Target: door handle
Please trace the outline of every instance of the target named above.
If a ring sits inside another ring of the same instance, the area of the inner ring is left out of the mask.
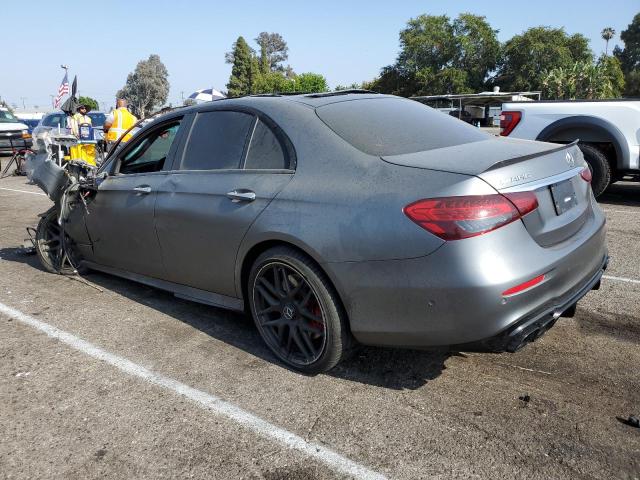
[[[238,190],[234,190],[227,193],[227,197],[233,201],[231,202],[237,203],[243,201],[247,202],[251,202],[256,199],[256,195],[253,191],[242,189]]]
[[[132,190],[138,193],[140,193],[147,194],[151,192],[151,187],[147,186],[137,186]]]

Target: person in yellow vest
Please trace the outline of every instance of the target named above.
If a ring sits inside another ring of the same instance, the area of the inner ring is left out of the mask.
[[[91,127],[92,123],[91,117],[87,115],[89,108],[85,105],[79,105],[76,114],[69,118],[69,125],[72,132],[80,141],[77,145],[70,147],[70,151],[69,158],[73,160],[82,160],[91,165],[96,166],[95,155],[95,144],[82,141],[80,129],[87,125]]]
[[[118,140],[128,130],[137,122],[137,118],[127,109],[127,103],[125,99],[117,99],[116,108],[106,119],[103,128],[106,134],[105,139],[108,144],[112,144]],[[123,143],[129,141],[132,135],[129,132],[122,140]]]
[[[70,120],[70,125],[72,132],[76,137],[80,138],[79,126],[85,124],[92,125],[91,117],[87,115],[89,108],[85,105],[79,105],[77,109],[77,113],[72,116]]]

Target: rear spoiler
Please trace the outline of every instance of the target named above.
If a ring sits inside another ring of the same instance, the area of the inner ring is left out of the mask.
[[[540,156],[540,152],[537,153],[529,154],[508,159],[497,162],[492,165],[483,172],[483,173],[504,167],[521,161],[526,160]],[[543,152],[545,154],[553,153],[568,149],[577,145],[580,139],[577,139],[572,142],[568,144],[562,144],[555,148],[550,149]]]

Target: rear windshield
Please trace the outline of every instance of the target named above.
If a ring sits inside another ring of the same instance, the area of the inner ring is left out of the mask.
[[[433,109],[416,101],[397,98],[382,97],[340,102],[326,105],[318,108],[317,113],[321,120],[346,141],[358,149],[370,155],[383,156],[390,156],[430,150],[479,141],[486,140],[488,135],[478,129],[450,116]]]

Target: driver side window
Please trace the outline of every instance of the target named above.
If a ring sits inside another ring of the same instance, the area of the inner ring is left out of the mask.
[[[172,145],[180,126],[180,120],[163,126],[151,132],[137,142],[121,159],[119,174],[149,173],[162,170]]]

